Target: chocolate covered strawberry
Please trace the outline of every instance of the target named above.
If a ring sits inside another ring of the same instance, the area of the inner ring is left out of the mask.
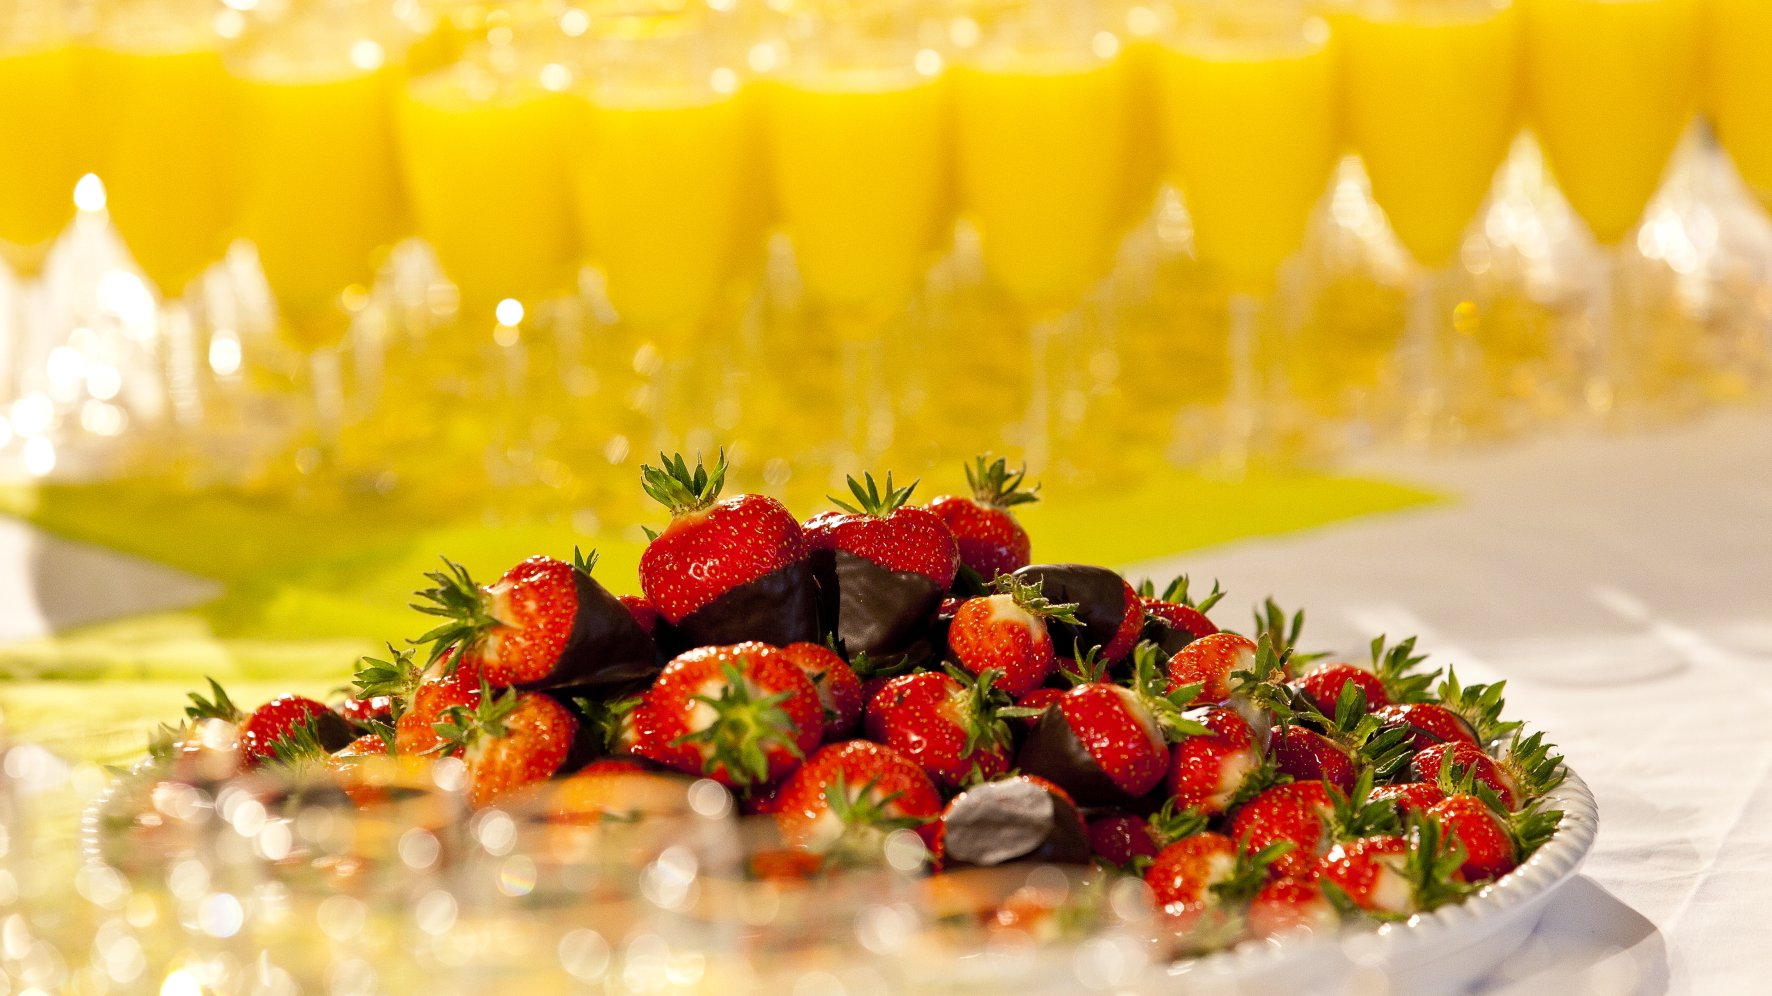
[[[1145,619],[1143,604],[1135,589],[1118,574],[1105,568],[1079,564],[1038,564],[1018,569],[1014,575],[1024,583],[1041,585],[1044,596],[1053,602],[1076,604],[1076,624],[1055,625],[1052,630],[1057,651],[1062,657],[1075,657],[1097,648],[1102,659],[1112,665],[1125,660],[1138,643]]]
[[[670,510],[672,519],[651,541],[640,558],[639,573],[643,593],[659,614],[658,640],[667,652],[755,640],[777,645],[818,639],[817,596],[807,559],[808,545],[798,520],[778,501],[765,495],[747,494],[720,499],[728,467],[723,451],[711,473],[699,463],[690,471],[682,456],[661,457],[663,468],[642,467],[642,485],[647,494]]]
[[[935,829],[934,854],[939,866],[949,870],[964,866],[989,867],[1021,861],[1055,864],[1087,864],[1092,854],[1083,818],[1069,794],[1046,779],[1024,775],[1015,775],[972,785],[947,804]]]
[[[1166,780],[1168,794],[1177,806],[1209,815],[1225,812],[1245,793],[1271,781],[1272,772],[1264,769],[1261,749],[1249,724],[1234,710],[1217,705],[1188,710],[1185,715],[1204,728],[1205,732],[1185,735],[1171,748]]]
[[[945,787],[954,788],[1000,776],[1009,769],[1009,730],[997,713],[1007,699],[993,688],[995,673],[988,671],[976,680],[963,673],[924,672],[902,675],[887,682],[868,703],[866,721],[868,736],[902,751]]]
[[[651,676],[656,670],[654,644],[623,604],[590,576],[597,557],[594,551],[587,556],[575,554],[573,564],[543,556],[532,557],[507,570],[497,581],[482,588],[461,565],[445,560],[446,570],[427,574],[433,586],[418,593],[418,611],[444,619],[417,641],[431,646],[434,661],[450,648],[462,662],[473,664],[492,687],[518,686],[529,690],[619,685]]]
[[[805,672],[817,690],[824,713],[823,740],[839,740],[853,731],[859,722],[865,705],[861,680],[847,662],[828,647],[819,644],[800,642],[781,648],[781,654]]]
[[[929,510],[946,524],[955,537],[961,562],[987,584],[1000,575],[1007,574],[1027,565],[1030,559],[1030,539],[1011,511],[1014,507],[1036,501],[1038,485],[1024,490],[1025,465],[1011,474],[1003,457],[989,463],[982,455],[964,470],[972,496],[941,495],[930,501]]]
[[[1086,827],[1092,853],[1098,859],[1126,871],[1139,870],[1159,852],[1160,846],[1151,831],[1151,824],[1144,816],[1126,812],[1112,812],[1090,819]]]
[[[886,834],[895,829],[919,829],[938,817],[942,807],[941,797],[925,773],[915,762],[893,748],[861,739],[822,747],[788,777],[772,800],[771,810],[784,838],[795,846],[815,852],[867,860],[875,857]]]
[[[666,665],[633,713],[637,754],[677,770],[707,776],[726,785],[747,788],[779,780],[816,747],[824,730],[824,712],[815,688],[802,669],[773,646],[752,642],[728,646],[703,647],[681,654]]]
[[[481,808],[564,772],[587,758],[579,747],[580,726],[567,707],[544,693],[508,689],[498,693],[483,685],[479,702],[472,707],[457,706],[446,709],[436,731],[445,743],[445,752],[463,758],[467,767],[469,804]]]
[[[957,662],[975,676],[990,668],[998,671],[997,686],[1010,695],[1021,696],[1040,686],[1054,670],[1057,661],[1048,621],[1076,624],[1076,604],[1054,604],[1043,596],[1040,583],[1028,584],[1011,575],[1004,575],[996,586],[998,593],[962,602],[948,631],[948,646]]]
[[[1146,580],[1137,589],[1145,615],[1143,638],[1154,642],[1168,654],[1173,654],[1193,641],[1219,632],[1219,628],[1205,615],[1225,595],[1215,582],[1207,597],[1196,602],[1189,596],[1189,577],[1182,574],[1171,582],[1159,596],[1150,580]]]
[[[847,552],[875,564],[889,572],[922,575],[944,592],[952,585],[959,561],[956,538],[945,522],[928,510],[907,503],[918,482],[896,489],[890,473],[886,476],[884,493],[870,473],[861,480],[847,479],[854,504],[833,498],[843,514],[823,514],[808,522],[808,540],[812,548]]]
[[[213,699],[193,692],[189,697],[192,703],[184,712],[192,720],[219,719],[236,725],[241,758],[248,767],[279,760],[290,762],[320,758],[349,744],[357,734],[347,721],[318,701],[291,694],[281,695],[247,713],[242,712],[214,679],[208,679]]]
[[[649,637],[655,633],[659,617],[656,607],[643,595],[622,594],[615,597],[626,607],[636,623]]]
[[[927,510],[906,504],[916,485],[897,488],[888,474],[884,493],[871,474],[861,480],[848,479],[853,503],[832,499],[843,511],[819,514],[805,524],[827,627],[835,633],[840,648],[852,658],[861,653],[879,659],[910,658],[922,663],[937,658],[942,648],[931,643],[929,630],[959,566],[958,549],[947,524]]]

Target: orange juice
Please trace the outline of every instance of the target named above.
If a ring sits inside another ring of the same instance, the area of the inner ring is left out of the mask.
[[[50,245],[70,221],[74,213],[73,186],[81,172],[72,130],[79,117],[74,50],[63,41],[44,46],[0,51],[0,259],[22,273],[36,273]]]
[[[1767,208],[1772,210],[1772,55],[1772,4],[1762,0],[1707,0],[1707,44],[1708,58],[1707,101],[1720,140],[1748,185]]]

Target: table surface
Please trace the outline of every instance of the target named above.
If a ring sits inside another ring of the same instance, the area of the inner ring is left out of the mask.
[[[1772,670],[1772,414],[1734,413],[1625,438],[1555,437],[1490,450],[1365,458],[1355,470],[1423,484],[1458,496],[1456,501],[1270,539],[1252,540],[1128,567],[1132,576],[1218,578],[1230,594],[1217,616],[1235,627],[1238,613],[1270,593],[1286,607],[1308,606],[1305,645],[1361,655],[1373,634],[1416,635],[1437,664],[1454,664],[1465,681],[1507,679],[1511,713],[1547,730],[1593,789],[1602,811],[1599,839],[1582,875],[1564,890],[1527,946],[1478,990],[1485,993],[1765,992],[1772,957],[1764,940],[1772,883],[1772,689],[1761,678]],[[213,586],[148,563],[43,535],[13,520],[0,519],[0,642],[39,635],[65,625],[202,601]]]

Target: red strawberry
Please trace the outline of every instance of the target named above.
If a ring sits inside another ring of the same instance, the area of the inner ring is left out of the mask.
[[[1512,870],[1519,862],[1516,843],[1507,822],[1476,795],[1461,794],[1448,797],[1433,805],[1426,813],[1438,820],[1447,841],[1462,846],[1464,856],[1458,872],[1464,881],[1475,882],[1497,878]]]
[[[548,780],[566,767],[579,733],[578,722],[564,705],[546,694],[509,689],[495,696],[483,689],[480,702],[473,708],[458,706],[447,709],[437,731],[448,746],[449,753],[461,755],[467,763],[469,803],[481,808],[528,786]]]
[[[1419,751],[1441,743],[1463,742],[1475,747],[1480,746],[1474,728],[1456,712],[1434,703],[1406,703],[1385,706],[1373,712],[1388,726],[1406,730],[1412,749]]]
[[[1247,910],[1247,917],[1251,931],[1255,936],[1269,938],[1295,931],[1328,934],[1340,928],[1340,915],[1315,881],[1296,878],[1282,878],[1267,882],[1252,899]]]
[[[1226,811],[1247,785],[1262,777],[1262,756],[1249,724],[1234,710],[1222,707],[1203,707],[1187,711],[1186,716],[1204,727],[1209,732],[1182,737],[1171,749],[1166,781],[1168,792],[1176,806],[1212,815]]]
[[[1325,783],[1312,781],[1291,783],[1268,788],[1235,811],[1230,827],[1230,836],[1248,849],[1258,851],[1276,843],[1291,843],[1294,848],[1274,861],[1272,870],[1278,876],[1301,876],[1311,873],[1323,844],[1325,821],[1335,811],[1335,804]]]
[[[1369,711],[1389,705],[1390,700],[1382,681],[1374,674],[1353,664],[1337,662],[1319,665],[1291,684],[1317,709],[1326,715],[1333,715],[1338,701],[1346,686],[1353,683],[1363,694]]]
[[[1318,875],[1321,880],[1332,884],[1358,908],[1371,913],[1401,917],[1412,914],[1420,908],[1408,871],[1410,844],[1404,837],[1386,835],[1369,837],[1334,844],[1318,863]]]
[[[1224,594],[1215,582],[1211,594],[1196,604],[1188,595],[1189,577],[1182,575],[1172,580],[1160,597],[1151,581],[1145,580],[1137,589],[1145,617],[1144,638],[1154,640],[1169,653],[1173,654],[1192,641],[1217,633],[1219,629],[1205,614],[1222,599]]]
[[[545,556],[532,557],[511,568],[490,586],[478,586],[463,566],[445,560],[446,570],[427,574],[434,586],[419,593],[419,610],[445,620],[418,639],[433,646],[433,660],[449,647],[463,660],[477,665],[489,685],[547,688],[618,684],[652,675],[654,666],[654,645],[619,601],[589,575],[598,557],[576,553],[572,564]]]
[[[389,801],[396,788],[423,788],[430,760],[417,757],[396,756],[390,753],[390,745],[378,733],[360,737],[324,759],[324,766],[332,775],[346,794],[361,808]]]
[[[1166,911],[1175,914],[1204,908],[1218,900],[1212,886],[1228,881],[1237,867],[1237,846],[1229,837],[1214,832],[1201,832],[1168,845],[1159,852],[1144,873],[1144,880],[1151,889],[1155,903]]]
[[[1355,760],[1347,749],[1324,735],[1297,725],[1277,728],[1270,741],[1270,750],[1279,772],[1299,780],[1322,780],[1344,791],[1352,790],[1358,771]]]
[[[1411,637],[1387,649],[1385,638],[1379,637],[1371,644],[1371,664],[1364,667],[1349,663],[1329,663],[1317,665],[1291,684],[1324,715],[1334,715],[1341,696],[1350,682],[1363,692],[1367,711],[1375,712],[1396,702],[1418,702],[1425,697],[1428,687],[1439,672],[1418,673],[1418,667],[1425,658],[1414,654],[1415,638]]]
[[[349,744],[356,735],[349,723],[321,703],[305,697],[288,694],[279,696],[244,715],[214,679],[209,679],[213,701],[193,692],[189,697],[193,704],[184,711],[191,720],[220,719],[237,725],[242,761],[249,768],[268,761],[292,761],[328,754]]]
[[[893,748],[863,740],[854,740],[821,748],[788,778],[774,799],[772,810],[784,838],[795,846],[822,853],[862,852],[855,856],[870,856],[886,833],[897,828],[918,828],[938,817],[943,801],[926,774],[915,762]]]
[[[683,815],[689,811],[687,789],[693,780],[677,772],[661,772],[636,758],[603,758],[591,762],[569,776],[555,781],[550,787],[545,803],[546,818],[551,824],[588,825],[605,821],[630,822],[642,817]]]
[[[727,646],[698,648],[678,656],[663,669],[635,711],[636,752],[666,766],[692,774],[704,774],[728,786],[748,787],[772,782],[782,777],[817,745],[824,729],[823,709],[816,690],[804,672],[776,648],[755,642]]]
[[[1012,573],[1030,562],[1030,541],[1028,535],[1009,510],[1016,506],[1037,501],[1038,485],[1025,491],[1020,488],[1025,476],[1025,466],[1011,474],[1002,458],[989,463],[981,455],[965,470],[972,497],[945,495],[936,497],[929,505],[929,511],[941,519],[955,536],[961,561],[987,583],[1004,574]]]
[[[1018,710],[1036,710],[1041,712],[1054,705],[1064,696],[1066,689],[1043,687],[1037,688],[1015,700],[1015,705]],[[1039,715],[1019,717],[1013,720],[1020,728],[1031,729],[1038,721]]]
[[[1460,741],[1433,745],[1416,753],[1411,765],[1411,774],[1419,781],[1434,781],[1453,768],[1459,769],[1494,792],[1509,811],[1515,809],[1519,802],[1519,794],[1512,775],[1498,762],[1477,746]]]
[[[622,594],[617,597],[643,631],[649,636],[655,633],[658,620],[658,612],[655,606],[643,595]]]
[[[1113,812],[1088,821],[1087,828],[1092,852],[1098,857],[1119,868],[1130,869],[1138,859],[1150,859],[1158,853],[1160,847],[1152,834],[1148,820],[1142,816],[1121,812]]]
[[[1053,605],[1042,595],[1040,583],[1024,584],[1012,575],[1005,575],[998,594],[967,600],[958,610],[948,632],[948,645],[958,663],[975,676],[990,668],[1000,672],[996,685],[1011,696],[1022,696],[1040,686],[1056,667],[1056,657],[1047,624],[1048,618],[1075,624],[1076,604]]]
[[[1512,813],[1523,809],[1563,781],[1562,757],[1551,752],[1551,745],[1544,743],[1541,732],[1523,738],[1517,736],[1499,761],[1470,744],[1454,743],[1437,745],[1416,753],[1411,769],[1421,780],[1433,779],[1450,794],[1469,792],[1474,787],[1477,794],[1493,792],[1497,808]]]
[[[436,730],[436,725],[444,721],[444,713],[455,706],[473,710],[480,704],[482,681],[477,665],[470,663],[455,664],[452,652],[445,652],[444,656],[426,668],[406,710],[401,714],[396,724],[396,749],[399,754],[414,756],[449,752],[445,742]]]
[[[831,498],[846,514],[822,514],[809,521],[806,527],[809,544],[814,549],[846,551],[892,572],[919,574],[933,582],[943,592],[951,587],[960,562],[955,536],[942,519],[926,509],[906,504],[917,483],[897,489],[888,473],[883,495],[870,473],[864,483],[848,478],[855,505]]]
[[[854,730],[861,717],[864,705],[862,683],[848,663],[826,646],[800,641],[782,648],[781,654],[804,671],[817,690],[825,718],[822,739],[835,740],[846,736]]]
[[[1256,642],[1237,634],[1221,632],[1194,641],[1172,656],[1166,665],[1171,689],[1197,683],[1201,686],[1198,701],[1205,703],[1221,703],[1230,700],[1234,685],[1233,672],[1255,670],[1258,646]]]
[[[798,520],[779,502],[767,496],[751,494],[718,500],[727,469],[723,450],[711,474],[698,464],[694,472],[688,470],[682,457],[663,458],[664,469],[642,467],[642,484],[647,493],[670,509],[673,519],[643,552],[639,568],[642,590],[664,620],[674,624],[731,590],[755,581],[805,558],[808,548]]]
[[[388,695],[361,697],[347,695],[338,708],[339,714],[349,722],[361,726],[374,722],[393,722],[393,697]]]
[[[922,767],[939,784],[950,788],[963,786],[978,778],[991,779],[1009,770],[1009,732],[1003,721],[994,715],[1002,696],[993,690],[994,672],[988,672],[968,685],[949,673],[923,672],[899,676],[887,682],[869,702],[866,720],[869,737],[898,749]]]
[[[1411,782],[1401,784],[1381,785],[1374,788],[1370,796],[1372,800],[1389,802],[1395,805],[1400,816],[1419,816],[1446,797],[1446,793],[1434,782]]]
[[[1061,657],[1080,657],[1095,649],[1109,665],[1125,660],[1136,645],[1142,632],[1144,617],[1142,603],[1135,590],[1118,574],[1105,568],[1079,564],[1038,564],[1015,571],[1016,577],[1029,584],[1040,583],[1044,596],[1054,602],[1075,604],[1078,624],[1054,626],[1053,631],[1056,650]]]

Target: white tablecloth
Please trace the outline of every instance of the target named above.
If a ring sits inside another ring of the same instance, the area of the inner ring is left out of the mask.
[[[1599,838],[1581,877],[1568,888],[1526,948],[1480,990],[1495,993],[1772,993],[1772,418],[1737,413],[1633,438],[1553,438],[1487,452],[1370,460],[1372,470],[1445,488],[1459,497],[1453,504],[1344,525],[1301,536],[1248,542],[1134,568],[1163,578],[1182,571],[1226,585],[1228,613],[1271,592],[1284,606],[1308,606],[1305,644],[1360,654],[1373,634],[1418,635],[1437,663],[1456,663],[1462,680],[1507,679],[1510,711],[1547,730],[1593,789],[1602,812]]]
[[[1244,609],[1271,593],[1286,606],[1309,606],[1305,644],[1360,655],[1373,634],[1417,635],[1439,663],[1456,663],[1464,680],[1508,679],[1510,710],[1549,731],[1599,798],[1602,830],[1582,876],[1566,888],[1527,947],[1480,989],[1486,993],[1772,993],[1772,685],[1772,416],[1736,414],[1629,439],[1561,438],[1451,456],[1374,458],[1358,469],[1439,487],[1458,497],[1452,503],[1295,536],[1252,541],[1132,568],[1131,575],[1218,577],[1232,594],[1215,614],[1227,625],[1245,625]],[[0,638],[20,638],[63,625],[203,599],[211,587],[139,561],[36,535],[26,527],[0,519]],[[36,560],[58,568],[32,577],[32,548],[46,542],[55,548]]]

